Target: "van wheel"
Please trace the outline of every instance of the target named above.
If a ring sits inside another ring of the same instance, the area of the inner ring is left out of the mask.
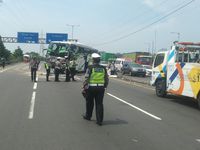
[[[156,89],[155,87],[156,93],[156,95],[159,97],[165,97],[166,95],[166,90],[165,81],[163,80],[158,80],[156,83]]]
[[[200,94],[199,92],[197,99],[198,104],[198,108],[200,111]]]

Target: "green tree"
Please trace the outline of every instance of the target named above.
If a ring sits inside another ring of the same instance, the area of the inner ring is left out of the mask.
[[[6,49],[5,50],[4,58],[7,60],[9,60],[10,57],[12,53],[10,53],[12,52]]]
[[[14,52],[13,54],[16,59],[20,61],[24,60],[23,59],[23,52],[19,46]]]
[[[0,57],[4,57],[5,53],[6,53],[6,49],[3,43],[1,36],[0,37]]]

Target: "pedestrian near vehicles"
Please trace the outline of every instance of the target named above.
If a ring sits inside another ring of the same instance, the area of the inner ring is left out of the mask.
[[[57,57],[57,61],[55,63],[55,71],[54,69],[55,73],[55,82],[59,82],[59,76],[61,68],[61,61],[60,63],[61,58],[59,57]]]
[[[86,101],[86,112],[83,116],[83,118],[87,120],[91,120],[94,105],[94,101],[95,101],[96,111],[96,120],[98,125],[102,125],[104,115],[103,100],[105,89],[108,85],[108,78],[107,71],[105,67],[99,64],[100,62],[100,55],[96,53],[93,53],[92,56],[93,61],[93,65],[90,65],[87,70],[85,76],[85,80],[83,84],[84,89],[82,92],[82,93],[85,97]]]
[[[30,62],[29,67],[31,70],[31,81],[34,82],[32,81],[36,82],[36,79],[38,67],[38,62],[36,58],[37,57],[33,57],[33,58]]]
[[[6,59],[2,58],[2,67],[4,70],[5,66],[5,60]]]
[[[69,68],[72,80],[72,81],[76,81],[74,78],[74,77],[76,73],[76,63],[74,58],[72,58],[71,62],[70,60],[70,64]]]
[[[70,81],[70,76],[69,63],[69,57],[67,56],[65,56],[66,65],[65,68],[65,74],[66,76],[65,81],[68,82]]]
[[[51,64],[49,60],[47,58],[47,60],[44,64],[46,71],[46,81],[48,82],[49,81],[49,77],[51,69]]]

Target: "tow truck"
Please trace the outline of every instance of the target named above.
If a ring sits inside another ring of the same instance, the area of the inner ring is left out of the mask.
[[[198,104],[198,105],[200,109],[200,43],[186,42],[175,42],[171,49],[166,51],[158,52],[155,57],[152,68],[152,74],[150,84],[154,86],[155,86],[156,95],[160,97],[164,97],[168,94],[170,94],[190,97],[194,99]]]

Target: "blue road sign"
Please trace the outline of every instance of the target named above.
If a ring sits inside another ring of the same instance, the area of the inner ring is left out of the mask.
[[[39,34],[34,32],[18,32],[17,35],[17,42],[20,43],[38,43],[39,39]]]
[[[67,41],[68,39],[68,34],[58,33],[46,33],[46,42],[47,44],[51,42],[52,41]]]

